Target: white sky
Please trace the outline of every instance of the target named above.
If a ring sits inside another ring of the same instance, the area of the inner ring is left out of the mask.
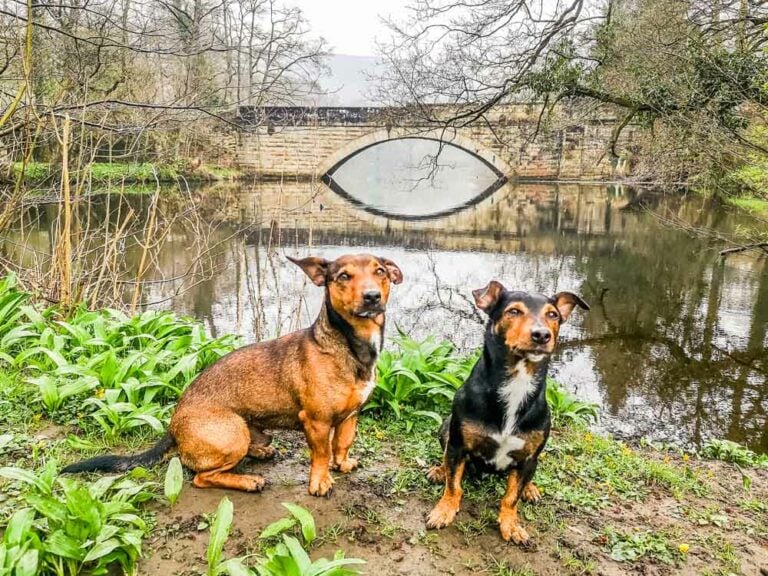
[[[381,17],[392,16],[401,20],[405,14],[404,10],[409,0],[286,0],[286,4],[296,6],[302,9],[314,33],[325,38],[329,45],[330,51],[337,54],[368,56],[376,55],[375,37],[385,38],[387,34],[386,28],[381,22]]]

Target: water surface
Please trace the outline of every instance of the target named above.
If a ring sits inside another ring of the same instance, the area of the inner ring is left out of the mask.
[[[483,201],[438,219],[411,221],[376,216],[338,197],[321,183],[285,182],[204,188],[187,195],[162,194],[159,205],[163,221],[171,223],[149,272],[154,282],[142,293],[143,306],[173,309],[200,319],[212,333],[236,332],[249,341],[271,337],[309,324],[318,310],[322,295],[285,256],[315,254],[330,258],[346,252],[367,251],[392,257],[404,270],[405,282],[393,290],[387,325],[390,337],[397,326],[416,337],[434,334],[466,350],[481,344],[484,320],[471,304],[471,291],[495,277],[511,288],[552,292],[572,289],[592,305],[590,313],[576,312],[563,327],[561,347],[553,362],[553,375],[580,398],[601,404],[604,427],[620,435],[693,443],[724,436],[768,451],[768,356],[766,348],[768,321],[768,271],[765,260],[742,254],[719,259],[720,242],[669,225],[671,221],[730,234],[740,226],[755,224],[746,215],[715,206],[700,197],[600,185],[550,184],[505,185]],[[50,253],[56,205],[27,207],[24,231],[6,240],[5,255],[20,261]],[[114,225],[129,207],[144,215],[152,202],[148,195],[119,198],[94,197],[80,219],[94,227],[107,221]],[[138,266],[140,247],[128,241],[123,249],[128,268]],[[388,208],[386,198],[375,197],[378,206]],[[198,242],[204,230],[205,247]],[[173,218],[188,211],[189,218]]]

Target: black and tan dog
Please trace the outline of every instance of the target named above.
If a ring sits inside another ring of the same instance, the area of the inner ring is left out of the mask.
[[[561,292],[552,297],[536,294],[508,291],[498,281],[491,281],[486,288],[473,291],[476,305],[489,316],[485,335],[483,352],[465,384],[456,392],[450,417],[444,421],[440,431],[440,440],[444,450],[443,463],[430,470],[429,477],[433,482],[446,482],[442,498],[429,515],[427,525],[431,528],[441,528],[450,524],[458,512],[462,495],[461,480],[468,462],[479,470],[508,475],[506,492],[502,500],[498,520],[503,540],[527,545],[529,536],[517,519],[517,505],[520,498],[530,501],[538,500],[541,494],[531,481],[537,465],[538,458],[548,438],[550,430],[550,414],[546,399],[546,380],[549,358],[555,348],[560,326],[569,316],[576,305],[588,311],[588,306],[580,297],[568,292]]]
[[[230,471],[245,457],[268,458],[275,454],[265,429],[303,428],[311,451],[309,493],[318,496],[329,495],[333,484],[330,467],[347,474],[357,467],[357,461],[348,454],[356,433],[357,414],[376,384],[375,364],[383,342],[385,312],[391,285],[402,283],[402,273],[395,263],[385,258],[364,254],[345,256],[330,262],[314,256],[295,261],[317,286],[325,287],[325,299],[319,315],[312,326],[277,339],[243,347],[225,356],[201,373],[183,394],[172,418],[167,435],[146,453],[130,456],[101,456],[69,466],[63,472],[102,471],[122,471],[159,462],[175,447],[183,464],[196,472],[193,482],[198,488],[217,487],[251,491],[261,491],[266,481],[259,475],[236,474]]]

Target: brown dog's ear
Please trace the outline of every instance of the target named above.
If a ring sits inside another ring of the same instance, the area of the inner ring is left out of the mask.
[[[561,316],[561,323],[566,321],[576,305],[585,310],[589,310],[590,308],[586,302],[577,295],[570,292],[558,292],[553,298],[555,301],[555,305]]]
[[[391,260],[383,257],[379,257],[379,259],[384,266],[386,267],[390,281],[395,284],[400,284],[403,280],[403,276],[402,272],[398,266]]]
[[[491,309],[496,305],[505,288],[501,283],[493,279],[486,287],[474,290],[472,292],[477,307],[487,313]]]
[[[324,286],[326,283],[326,277],[329,263],[327,260],[317,257],[308,257],[301,259],[296,259],[289,256],[287,258],[301,268],[316,286]]]

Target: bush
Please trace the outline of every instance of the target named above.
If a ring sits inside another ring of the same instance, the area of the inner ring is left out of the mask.
[[[400,332],[399,337],[394,340],[397,350],[393,351],[384,350],[379,358],[377,385],[371,399],[363,409],[376,412],[380,414],[389,413],[400,419],[406,409],[410,415],[431,417],[439,423],[441,419],[440,413],[447,414],[456,391],[465,381],[480,354],[464,356],[457,355],[453,344],[447,341],[439,341],[431,336],[422,341],[417,341]]]
[[[552,422],[554,427],[565,426],[570,424],[583,425],[587,425],[597,421],[599,413],[599,406],[593,403],[585,402],[578,400],[560,386],[554,379],[548,378],[547,383],[546,397],[551,411]]]
[[[13,276],[0,282],[0,361],[21,373],[48,415],[62,420],[78,414],[87,415],[86,422],[99,427],[110,440],[138,428],[150,428],[160,433],[173,405],[186,387],[199,372],[236,347],[237,339],[231,335],[215,339],[207,336],[202,325],[167,312],[145,312],[130,318],[117,310],[90,311],[80,307],[65,321],[56,307],[44,309],[29,303],[29,295],[16,289]],[[79,417],[74,423],[87,427]]]
[[[91,484],[84,484],[71,478],[57,477],[57,466],[51,459],[40,474],[18,468],[0,468],[0,476],[20,482],[26,489],[20,497],[23,507],[15,511],[8,521],[0,548],[0,574],[74,576],[78,574],[108,574],[110,565],[118,564],[126,574],[133,574],[141,551],[141,541],[148,531],[147,525],[139,515],[136,505],[154,497],[147,489],[150,484],[141,484],[124,477],[104,477]]]
[[[722,440],[709,440],[703,447],[701,453],[706,458],[733,463],[745,467],[768,467],[768,455],[762,454],[757,454],[751,450],[735,442],[721,439]]]
[[[391,414],[398,420],[404,415],[429,417],[440,423],[443,415],[448,415],[455,392],[465,383],[481,351],[464,356],[456,354],[453,344],[447,341],[439,341],[431,336],[422,341],[416,341],[401,333],[395,340],[397,351],[383,351],[378,364],[378,381],[372,397],[364,409],[379,414]],[[566,391],[553,379],[548,379],[546,397],[551,409],[554,426],[562,426],[572,424],[587,425],[597,420],[599,411],[598,404],[579,401]]]

